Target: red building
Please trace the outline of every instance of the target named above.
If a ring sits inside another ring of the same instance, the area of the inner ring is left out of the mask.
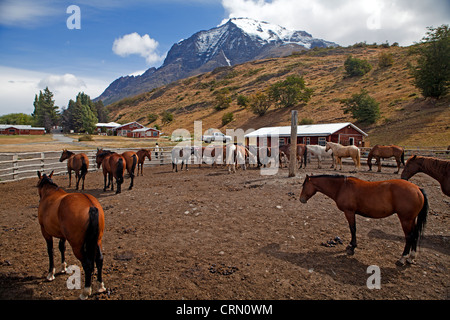
[[[41,135],[45,134],[45,128],[37,127],[33,127],[29,125],[15,125],[1,124],[0,127],[0,134],[3,135]]]
[[[297,126],[297,144],[304,143],[302,144],[320,145],[324,146],[328,141],[342,144],[343,145],[355,145],[358,147],[364,147],[365,145],[364,138],[368,136],[366,133],[351,123],[334,123],[332,124],[318,124]],[[268,127],[262,128],[245,135],[247,145],[260,145],[260,140],[264,144],[270,145],[272,137],[277,137],[279,140],[279,145],[290,144],[291,128],[290,126],[285,126],[281,127]]]
[[[146,127],[138,129],[132,131],[133,137],[136,138],[159,138],[160,132],[160,131],[155,128],[149,128]]]
[[[137,122],[131,122],[117,127],[114,129],[116,132],[118,137],[119,136],[133,137],[133,130],[145,128],[145,127]]]

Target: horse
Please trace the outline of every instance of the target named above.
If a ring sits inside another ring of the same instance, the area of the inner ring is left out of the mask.
[[[372,171],[372,158],[375,157],[378,168],[377,172],[381,172],[381,160],[386,158],[395,157],[397,164],[397,170],[395,174],[399,173],[401,163],[405,166],[404,157],[404,148],[395,145],[385,146],[379,145],[375,145],[370,151],[368,156],[367,163],[369,167],[369,171]]]
[[[125,172],[126,166],[126,161],[123,156],[114,152],[107,150],[97,149],[96,159],[97,167],[99,169],[101,165],[103,169],[104,181],[104,192],[110,185],[113,192],[114,190],[113,176],[116,180],[117,186],[116,194],[121,193],[121,186],[124,181],[123,177]],[[105,184],[108,179],[108,185]]]
[[[61,272],[65,274],[67,265],[65,259],[66,239],[72,247],[75,257],[81,262],[85,275],[85,284],[80,299],[87,299],[91,293],[92,275],[94,268],[94,261],[97,268],[97,280],[99,283],[99,288],[98,292],[103,292],[106,290],[102,278],[103,255],[102,254],[102,239],[105,225],[104,218],[104,212],[99,202],[94,196],[83,193],[67,193],[63,189],[58,187],[52,180],[53,170],[49,176],[37,172],[39,180],[37,185],[40,198],[38,210],[38,220],[41,228],[41,232],[46,242],[49,259],[49,272],[46,278],[49,282],[55,279],[55,271],[53,253],[53,237],[60,239],[59,244],[59,249],[61,253]]]
[[[307,146],[304,144],[297,144],[297,148],[296,150],[297,155],[296,157],[298,162],[300,163],[299,168],[302,168],[303,162],[304,164],[306,169],[307,151]],[[282,158],[281,156],[283,152],[286,157],[290,162],[290,144],[287,145],[284,145],[279,147],[280,156],[279,158],[280,168],[283,168],[282,162]]]
[[[344,146],[340,144],[331,142],[326,142],[326,148],[325,150],[327,151],[331,149],[335,158],[335,170],[337,170],[337,167],[338,163],[340,166],[340,170],[342,170],[342,162],[341,158],[346,157],[351,157],[354,162],[355,166],[355,170],[360,168],[360,152],[359,148],[353,145],[348,146]]]
[[[330,156],[332,160],[332,164],[330,168],[333,168],[334,166],[334,157],[332,151],[333,150],[330,150],[326,151],[326,147],[325,146],[315,145],[308,145],[307,150],[310,155],[315,156],[317,157],[318,163],[318,167],[320,170],[321,166],[322,157],[329,156]]]
[[[181,162],[181,171],[183,170],[183,166],[185,163],[186,167],[186,172],[188,169],[188,164],[190,160],[190,156],[194,154],[195,150],[193,147],[186,146],[182,147],[181,146],[177,146],[172,149],[171,153],[172,159],[172,171],[178,172],[177,166],[180,160]]]
[[[124,159],[125,159],[126,165],[126,169],[130,176],[131,181],[128,189],[131,190],[134,184],[135,171],[136,165],[138,162],[138,156],[136,152],[132,151],[127,151],[121,154]]]
[[[430,176],[439,182],[443,193],[448,196],[450,196],[450,161],[429,157],[419,156],[413,155],[408,159],[404,168],[401,175],[402,179],[408,180],[414,175],[419,172],[422,172]]]
[[[68,158],[67,164],[67,168],[69,176],[69,188],[71,185],[71,174],[73,169],[75,171],[76,185],[76,190],[80,189],[79,188],[79,183],[82,178],[82,190],[84,190],[85,177],[88,172],[89,164],[89,160],[86,154],[82,153],[76,154],[64,148],[59,161],[62,162]]]
[[[139,167],[140,169],[141,174],[143,177],[143,166],[145,159],[146,156],[150,162],[151,160],[151,151],[148,149],[139,149],[141,150],[137,151],[138,162],[138,166],[137,175],[139,175]]]
[[[405,246],[401,257],[396,264],[400,266],[405,265],[405,261],[410,264],[414,262],[418,242],[423,233],[428,213],[428,199],[424,190],[410,182],[400,179],[372,182],[365,181],[354,177],[348,177],[340,175],[329,175],[311,176],[307,175],[304,181],[300,197],[300,202],[305,203],[318,191],[333,199],[340,210],[344,212],[351,231],[351,241],[346,250],[348,255],[353,255],[357,246],[355,214],[370,218],[384,218],[396,213],[400,221],[405,237]]]
[[[271,159],[273,159],[275,164],[280,163],[280,153],[278,147],[274,148],[270,147],[260,147],[258,152],[257,153],[257,161],[258,165],[257,168],[259,168],[262,166],[266,167],[271,161]]]

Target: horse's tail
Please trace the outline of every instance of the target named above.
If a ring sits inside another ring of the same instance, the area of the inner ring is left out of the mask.
[[[401,162],[404,166],[405,165],[404,158],[405,153],[403,149],[402,151],[401,158]]]
[[[89,218],[84,241],[82,249],[82,254],[85,261],[88,265],[93,270],[95,258],[97,251],[98,240],[99,234],[99,213],[96,207],[93,206],[89,208]]]
[[[373,152],[375,148],[374,146],[369,152],[367,160],[367,163],[369,167],[369,171],[371,171],[372,165]]]
[[[131,173],[134,175],[135,170],[138,159],[137,161],[137,155],[135,154],[132,155],[133,161],[131,169]]]
[[[82,158],[81,172],[81,176],[85,176],[88,172],[88,168],[86,163],[86,159],[84,158]]]
[[[413,243],[418,243],[419,239],[423,236],[425,226],[427,221],[427,217],[429,208],[428,199],[424,189],[420,188],[421,193],[422,192],[424,199],[424,203],[422,208],[417,217],[416,225],[414,230],[413,239]]]
[[[118,183],[121,184],[124,182],[123,171],[124,173],[124,162],[123,158],[119,158],[121,159],[118,159],[118,164],[116,170],[116,178]]]

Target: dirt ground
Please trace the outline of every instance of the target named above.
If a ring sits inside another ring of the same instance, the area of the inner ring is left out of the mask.
[[[112,191],[102,192],[103,180],[101,172],[89,173],[86,179],[86,192],[98,197],[105,211],[106,227],[103,243],[105,293],[93,295],[91,299],[167,300],[196,299],[271,299],[275,300],[304,299],[433,299],[444,300],[450,298],[450,199],[441,193],[438,182],[421,173],[410,180],[427,190],[430,204],[428,222],[415,265],[399,268],[395,264],[403,249],[404,241],[399,220],[395,215],[379,221],[357,216],[357,232],[358,246],[354,256],[346,256],[345,248],[350,240],[350,233],[344,215],[328,197],[318,193],[305,204],[301,204],[298,199],[305,174],[335,174],[331,169],[317,169],[314,163],[306,169],[300,169],[296,177],[287,179],[288,169],[280,170],[277,175],[262,176],[259,169],[253,168],[232,174],[221,168],[191,166],[189,170],[172,174],[170,166],[146,167],[143,176],[136,177],[134,190],[127,190],[129,179],[125,180],[123,194],[115,195]],[[77,299],[82,290],[69,290],[66,284],[69,274],[59,274],[53,282],[45,281],[48,265],[45,241],[41,235],[37,217],[38,197],[35,178],[0,185],[0,299]],[[353,166],[347,165],[341,173],[372,181],[398,178],[393,168],[383,168],[383,173],[367,172],[365,166],[359,173],[349,173]],[[366,272],[370,265],[379,266],[381,273],[381,289],[369,289],[366,282],[372,274]],[[74,188],[67,188],[68,176],[54,176],[55,183],[72,193]],[[82,266],[67,246],[67,264]],[[340,236],[344,243],[329,247],[321,244]],[[59,262],[60,257],[55,240],[55,262]]]

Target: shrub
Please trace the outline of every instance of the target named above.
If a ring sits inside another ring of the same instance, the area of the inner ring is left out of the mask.
[[[232,112],[227,112],[229,113],[225,113],[222,117],[222,126],[223,126],[229,123],[233,120],[234,116]]]
[[[237,100],[237,104],[240,106],[244,107],[244,108],[248,106],[249,102],[249,98],[241,94],[242,95],[238,95]]]
[[[380,114],[379,103],[375,99],[370,96],[366,90],[362,89],[359,94],[353,94],[351,98],[341,100],[341,102],[344,106],[343,109],[345,114],[351,113],[354,118],[363,123],[371,124],[376,122],[380,118]]]
[[[152,123],[156,121],[158,117],[158,115],[154,113],[150,113],[149,115],[148,113],[147,120],[150,122],[148,123]]]
[[[388,53],[384,52],[378,56],[378,64],[379,68],[385,68],[393,65],[393,57],[392,53]]]
[[[214,108],[217,111],[225,109],[229,107],[232,101],[231,97],[223,93],[218,93],[216,97],[216,104]]]
[[[359,76],[361,76],[369,72],[372,68],[371,64],[366,60],[358,59],[359,58],[354,58],[350,55],[349,55],[344,63],[345,70],[348,77]]]
[[[279,81],[269,87],[269,97],[274,101],[276,101],[279,107],[285,107],[289,108],[292,107],[302,100],[306,104],[310,99],[314,90],[306,87],[305,82],[303,78],[296,75],[292,75],[287,77],[285,81]]]
[[[173,114],[167,111],[163,111],[161,115],[161,119],[163,124],[167,124],[173,121],[174,117]]]
[[[258,92],[250,97],[250,100],[249,105],[252,112],[260,116],[264,115],[270,107],[271,105],[271,100],[270,100],[268,95],[264,92]]]

